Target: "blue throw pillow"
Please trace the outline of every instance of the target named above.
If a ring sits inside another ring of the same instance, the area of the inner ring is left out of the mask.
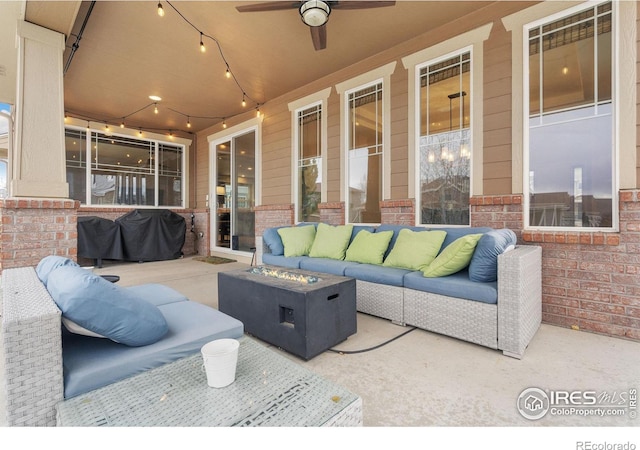
[[[281,238],[277,230],[283,227],[266,228],[263,233],[263,242],[268,246],[270,250],[272,255],[277,256],[284,255],[284,246]]]
[[[79,266],[63,266],[55,269],[48,276],[47,288],[51,296],[62,312],[63,317],[88,330],[122,344],[130,346],[142,346],[151,344],[162,338],[168,331],[168,325],[163,315],[157,307],[141,298],[129,289],[122,288]]]
[[[517,238],[514,232],[509,229],[500,229],[498,230],[493,230],[483,234],[477,245],[469,266],[469,276],[470,280],[480,282],[493,282],[497,280],[498,256],[503,253],[511,246],[516,244]]]
[[[36,268],[36,273],[41,282],[46,286],[49,274],[55,269],[59,267],[66,266],[73,266],[78,267],[78,264],[69,258],[59,256],[51,255],[42,259],[38,264]]]

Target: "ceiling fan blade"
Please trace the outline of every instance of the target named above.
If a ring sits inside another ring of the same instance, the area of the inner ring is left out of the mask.
[[[299,9],[301,2],[281,1],[274,1],[270,2],[266,2],[247,5],[236,6],[237,11],[242,12],[256,12],[271,11],[293,9]]]
[[[315,50],[321,50],[326,48],[327,36],[326,28],[326,24],[318,27],[310,27],[312,40]]]
[[[332,9],[344,9],[342,10],[365,9],[383,7],[395,6],[396,1],[374,1],[354,0],[349,1],[338,1],[334,3],[330,3]]]

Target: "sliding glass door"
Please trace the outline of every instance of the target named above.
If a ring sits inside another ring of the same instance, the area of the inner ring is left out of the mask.
[[[212,192],[215,203],[210,206],[215,209],[214,226],[215,233],[213,237],[215,247],[233,250],[251,252],[255,246],[255,222],[254,218],[255,194],[255,165],[256,135],[255,131],[250,131],[219,142],[215,144],[215,187]]]

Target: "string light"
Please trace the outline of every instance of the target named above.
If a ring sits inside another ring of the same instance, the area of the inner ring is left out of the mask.
[[[222,126],[225,130],[227,126],[226,123],[225,119],[223,119]]]
[[[260,115],[260,111],[259,107],[256,107],[256,117],[258,117],[259,119]]]
[[[125,128],[125,124],[124,119],[121,121],[120,128]]]
[[[206,48],[203,42],[203,32],[200,32],[200,50],[203,54],[204,53],[206,52]]]
[[[142,134],[142,130],[143,129],[139,128],[139,136],[142,136],[143,132]]]
[[[154,107],[154,113],[157,114],[158,114],[157,102],[156,104],[155,102]]]
[[[227,68],[226,71],[225,75],[227,79],[230,79],[231,77],[231,73],[229,68]]]
[[[243,92],[242,105],[243,107],[247,107],[246,106],[245,94]]]
[[[189,116],[187,116],[187,128],[191,128],[191,125]]]
[[[157,6],[157,12],[160,17],[164,17],[165,13],[163,9],[163,7],[161,3],[159,2]]]

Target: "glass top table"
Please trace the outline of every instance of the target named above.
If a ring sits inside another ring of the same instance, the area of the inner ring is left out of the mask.
[[[235,382],[224,388],[219,389],[208,387],[201,354],[197,354],[151,370],[113,384],[61,402],[57,406],[57,426],[64,426],[229,426],[362,426],[362,399],[346,389],[323,378],[246,336],[241,338]]]

